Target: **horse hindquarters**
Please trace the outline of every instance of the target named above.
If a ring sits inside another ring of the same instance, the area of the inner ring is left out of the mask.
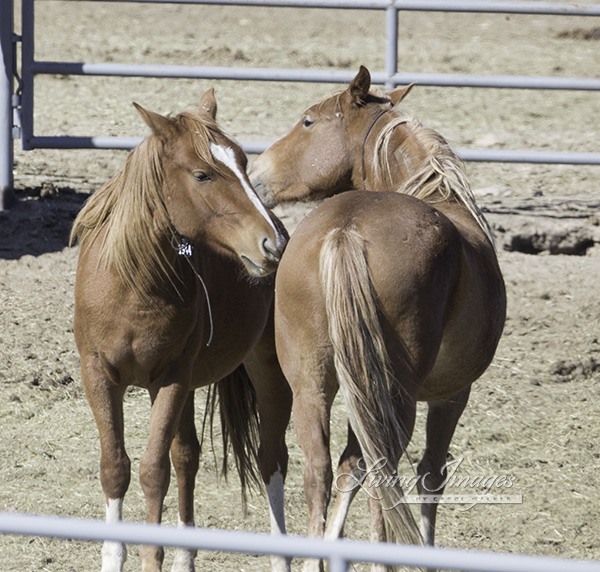
[[[309,511],[309,533],[321,535],[330,494],[331,464],[329,453],[329,411],[340,382],[346,395],[352,431],[357,434],[367,465],[382,457],[389,462],[378,470],[379,481],[393,476],[398,460],[412,433],[416,397],[436,358],[440,345],[447,305],[457,279],[460,243],[456,230],[448,219],[421,201],[401,194],[350,191],[328,200],[303,220],[293,234],[278,270],[276,289],[276,325],[277,351],[283,370],[294,392],[294,421],[298,438],[306,457],[305,487]],[[398,505],[395,526],[388,526],[401,538],[419,539],[417,528],[405,505]],[[328,534],[341,531],[351,495],[351,489],[337,505]],[[358,460],[357,451],[347,450],[342,457],[340,471],[354,474]],[[380,486],[372,495],[400,495],[399,491]],[[384,508],[395,506],[400,496],[384,499]],[[336,484],[357,483],[352,477],[345,479],[339,475]],[[374,393],[380,406],[372,407]],[[381,531],[380,524],[375,523],[374,531]],[[394,511],[386,510],[389,518]]]

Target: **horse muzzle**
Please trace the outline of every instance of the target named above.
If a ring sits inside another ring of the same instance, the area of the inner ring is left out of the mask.
[[[260,278],[268,276],[272,274],[276,271],[287,242],[287,233],[278,233],[275,242],[270,238],[266,237],[260,242],[260,257],[253,257],[242,253],[240,257],[245,267],[251,276]]]
[[[268,208],[272,208],[277,205],[273,194],[266,183],[260,178],[251,178],[251,183],[255,191],[259,197],[262,203]]]

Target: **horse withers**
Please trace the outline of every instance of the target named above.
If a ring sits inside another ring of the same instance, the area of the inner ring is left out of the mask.
[[[284,437],[291,410],[291,393],[276,359],[272,322],[273,276],[288,238],[281,224],[261,203],[246,176],[246,157],[239,147],[220,130],[216,122],[216,102],[212,89],[203,96],[198,111],[167,117],[135,106],[152,133],[128,157],[123,169],[89,199],[74,223],[72,235],[81,245],[75,291],[74,333],[81,359],[83,385],[99,431],[101,450],[101,482],[106,498],[106,521],[121,521],[123,501],[130,479],[130,462],[124,446],[123,398],[128,385],[147,388],[152,402],[147,448],[140,462],[140,481],[146,500],[147,522],[160,524],[164,498],[169,486],[171,459],[177,476],[180,526],[194,525],[193,494],[199,461],[199,444],[194,423],[194,389],[217,383],[224,436],[233,447],[243,489],[257,479],[256,464],[267,489],[273,533],[284,533],[283,484],[287,466],[287,451]],[[102,551],[102,572],[121,572],[126,556],[126,546],[108,541]],[[140,549],[143,572],[161,571],[164,549],[148,546]],[[180,549],[175,556],[173,572],[194,571],[194,553]],[[274,558],[273,567],[286,569],[286,563]]]
[[[251,170],[251,180],[267,204],[329,197],[297,226],[281,261],[276,278],[275,321],[277,353],[293,392],[293,418],[298,438],[306,458],[305,477],[309,535],[340,536],[351,500],[359,488],[367,489],[372,519],[372,540],[433,543],[437,508],[435,499],[422,503],[420,530],[403,498],[396,469],[412,435],[417,400],[428,402],[425,451],[417,469],[418,493],[438,495],[443,493],[449,444],[468,399],[471,384],[481,376],[491,362],[504,325],[506,306],[505,288],[489,227],[474,199],[461,162],[443,138],[396,108],[412,86],[384,95],[371,91],[370,73],[363,66],[348,88],[310,107],[291,131],[257,158]],[[349,417],[348,442],[338,465],[336,504],[326,530],[325,525],[333,478],[329,448],[330,409],[338,388],[343,396]]]

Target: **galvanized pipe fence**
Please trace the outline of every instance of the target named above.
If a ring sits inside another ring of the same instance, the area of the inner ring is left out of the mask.
[[[3,0],[0,4],[0,29],[3,71],[0,75],[0,189],[13,186],[13,139],[20,138],[23,150],[47,148],[62,149],[86,148],[109,149],[131,149],[142,139],[133,137],[106,137],[36,136],[34,132],[34,77],[39,74],[180,78],[232,80],[347,83],[355,76],[352,71],[169,65],[35,61],[34,55],[34,0],[22,0],[22,35],[17,37],[13,30],[13,0]],[[449,86],[456,87],[600,91],[600,78],[573,78],[494,75],[399,73],[397,67],[398,15],[403,11],[433,11],[600,17],[600,4],[575,4],[563,2],[475,0],[180,0],[108,0],[153,3],[253,6],[288,8],[326,8],[372,10],[384,10],[386,14],[385,70],[372,72],[373,83],[392,88],[397,85],[414,82],[422,86]],[[600,152],[533,151],[488,149],[457,149],[458,154],[467,161],[512,162],[600,165]],[[260,153],[268,146],[269,142],[241,142],[247,153]],[[21,43],[21,76],[17,80],[18,88],[14,93],[14,80],[17,70],[16,46]]]
[[[107,524],[99,521],[78,519],[0,513],[0,533],[90,541],[114,541],[129,544],[141,544],[183,548],[193,550],[214,551],[286,557],[315,558],[329,560],[329,572],[347,572],[349,564],[362,562],[389,565],[478,572],[600,572],[600,562],[562,559],[524,555],[490,553],[394,544],[377,544],[344,540],[328,540],[290,536],[273,536],[260,533],[124,523]]]

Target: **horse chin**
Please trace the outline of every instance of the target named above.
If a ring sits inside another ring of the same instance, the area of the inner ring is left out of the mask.
[[[273,274],[277,268],[277,264],[273,262],[269,261],[265,261],[265,265],[260,265],[251,260],[250,258],[244,255],[241,255],[241,259],[243,263],[245,268],[249,274],[252,278],[257,279],[264,278]]]

